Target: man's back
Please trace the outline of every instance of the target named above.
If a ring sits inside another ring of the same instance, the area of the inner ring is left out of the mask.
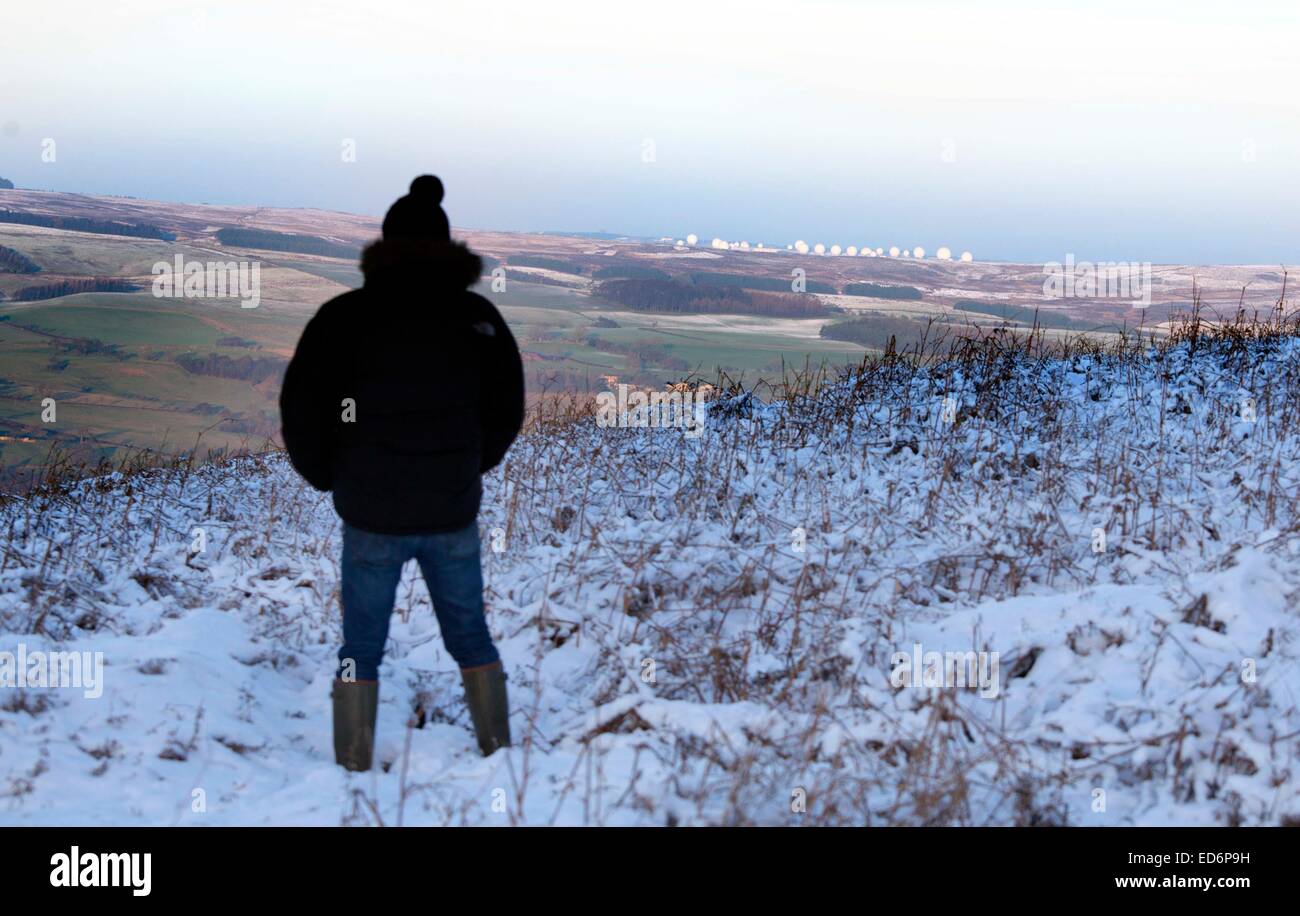
[[[480,495],[479,475],[499,463],[521,426],[523,410],[522,364],[512,335],[492,303],[466,288],[481,274],[481,260],[461,244],[405,239],[377,241],[362,256],[365,286],[327,302],[308,325],[286,375],[281,400],[285,444],[296,467],[314,487],[333,491],[335,505],[342,519],[363,530],[399,534],[447,531],[464,527],[476,517]]]

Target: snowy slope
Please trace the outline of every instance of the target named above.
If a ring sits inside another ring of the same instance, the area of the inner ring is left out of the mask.
[[[328,694],[338,631],[338,526],[328,499],[305,488],[280,456],[92,481],[0,506],[0,650],[103,652],[103,696],[72,688],[0,687],[0,822],[27,824],[788,824],[1275,824],[1300,817],[1299,519],[1300,375],[1294,346],[1263,344],[1049,360],[1002,354],[919,369],[894,363],[809,400],[772,407],[741,396],[716,405],[701,438],[670,429],[600,429],[592,420],[555,424],[524,437],[486,484],[482,524],[490,622],[509,669],[516,748],[479,758],[458,683],[414,566],[402,584],[381,690],[377,773],[347,775],[332,764]],[[891,684],[894,653],[924,650],[998,653],[997,692]]]

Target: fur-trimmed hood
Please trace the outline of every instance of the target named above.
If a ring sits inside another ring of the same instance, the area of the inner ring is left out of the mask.
[[[382,277],[417,275],[422,283],[432,286],[445,286],[465,289],[477,282],[482,273],[483,261],[463,243],[453,241],[449,243],[417,239],[381,239],[370,244],[363,250],[360,262],[360,269],[367,283]]]

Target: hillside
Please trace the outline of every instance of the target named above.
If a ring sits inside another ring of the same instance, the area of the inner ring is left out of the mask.
[[[83,462],[115,464],[139,452],[228,454],[276,442],[278,379],[307,320],[322,303],[362,281],[355,252],[379,233],[379,218],[320,210],[177,203],[55,192],[5,190],[0,195],[0,408],[0,490],[20,483],[64,452]],[[1136,310],[1125,298],[1044,299],[1044,265],[816,255],[776,249],[722,250],[643,239],[458,229],[456,234],[484,256],[487,273],[478,288],[500,308],[521,347],[530,392],[598,392],[616,383],[655,388],[695,375],[773,381],[792,365],[843,367],[884,349],[893,335],[903,344],[920,340],[935,321],[954,333],[1037,323],[1059,340],[1085,333],[1103,340],[1137,325],[1163,334],[1165,319],[1198,302],[1204,315],[1268,309],[1286,297],[1286,272],[1275,266],[1154,266],[1150,308]],[[153,269],[176,260],[203,264],[241,261],[260,266],[256,308],[237,297],[155,297]],[[44,422],[41,404],[49,396],[59,403],[59,422]],[[196,366],[248,365],[248,371],[195,372]],[[807,295],[791,293],[792,276],[805,273]]]
[[[989,338],[945,360],[887,358],[817,395],[765,403],[738,391],[716,402],[698,439],[672,429],[607,429],[580,415],[539,421],[486,481],[482,523],[489,618],[511,676],[515,749],[478,758],[456,675],[413,567],[401,587],[383,678],[377,756],[385,771],[350,777],[332,764],[328,696],[338,625],[338,527],[328,499],[305,488],[280,454],[84,481],[0,506],[0,629],[6,649],[103,651],[106,678],[98,700],[71,689],[6,689],[0,709],[0,794],[8,823],[255,824],[1278,824],[1298,821],[1300,601],[1300,347],[1291,336],[1202,335],[1194,327],[1155,349],[1081,348],[1063,358]],[[893,684],[894,655],[917,651],[998,653],[994,678],[969,687]]]

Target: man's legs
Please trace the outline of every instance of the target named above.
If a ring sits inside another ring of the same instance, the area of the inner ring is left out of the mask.
[[[342,680],[378,681],[378,670],[386,642],[397,589],[403,565],[414,553],[411,539],[402,536],[375,534],[357,529],[345,523],[343,527],[343,550],[341,568],[341,585],[343,616],[343,644],[338,653],[339,665],[337,676]]]
[[[341,587],[343,611],[343,644],[338,653],[339,665],[333,687],[335,761],[349,770],[367,771],[371,765],[378,697],[378,670],[386,643],[396,590],[404,563],[411,555],[411,540],[402,537],[374,534],[356,529],[345,523],[343,529],[343,553],[341,567]]]
[[[424,536],[417,558],[426,582],[447,650],[461,669],[468,704],[481,751],[486,755],[501,747],[510,745],[507,696],[504,671],[486,623],[483,604],[478,525],[472,523],[459,531]]]
[[[473,523],[459,531],[422,536],[417,559],[426,582],[447,650],[461,669],[481,667],[498,661],[499,656],[487,626],[484,613],[482,575],[480,563],[480,544],[477,525]]]

